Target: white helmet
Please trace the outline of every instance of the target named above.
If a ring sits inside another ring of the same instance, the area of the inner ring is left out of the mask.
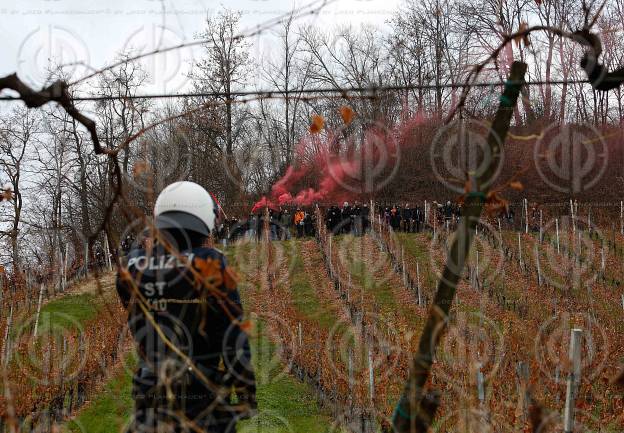
[[[164,188],[157,198],[154,210],[155,224],[158,229],[183,229],[197,232],[206,236],[214,229],[217,216],[217,206],[212,196],[202,187],[195,183],[187,181],[179,181],[171,184]]]

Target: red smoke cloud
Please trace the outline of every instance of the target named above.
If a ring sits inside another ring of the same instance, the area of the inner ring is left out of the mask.
[[[272,187],[269,195],[261,198],[253,207],[252,212],[268,207],[273,209],[285,205],[308,206],[316,203],[329,202],[338,203],[345,200],[351,201],[366,192],[372,192],[370,182],[376,182],[375,176],[383,176],[384,170],[389,171],[398,163],[399,155],[410,144],[405,135],[425,120],[422,115],[417,114],[390,128],[377,123],[362,133],[352,134],[344,138],[344,130],[328,131],[319,135],[309,135],[302,139],[296,149],[296,165],[288,167],[284,175]],[[305,177],[308,181],[312,178],[318,179],[317,187],[308,187],[297,190],[297,186]]]

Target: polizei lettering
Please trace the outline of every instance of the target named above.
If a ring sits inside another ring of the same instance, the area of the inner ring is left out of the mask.
[[[170,255],[154,256],[149,257],[144,255],[133,257],[129,259],[128,264],[129,269],[134,267],[137,271],[156,270],[182,268],[187,266],[193,261],[194,253],[177,256]]]

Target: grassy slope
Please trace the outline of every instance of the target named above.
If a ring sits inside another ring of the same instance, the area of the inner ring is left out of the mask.
[[[337,320],[335,312],[337,307],[318,295],[317,288],[310,274],[310,270],[306,270],[302,253],[305,248],[318,248],[313,241],[295,241],[296,248],[292,250],[288,258],[290,265],[290,286],[294,304],[304,315],[318,323],[322,328],[331,329],[335,324]],[[318,251],[311,250],[304,253],[309,255],[310,265],[324,273],[322,257]]]
[[[257,395],[260,412],[258,416],[250,420],[239,422],[238,432],[271,433],[304,432],[333,432],[331,419],[320,408],[312,389],[289,375],[279,374],[282,366],[274,366],[278,370],[266,372],[267,367],[259,364],[264,360],[274,359],[273,353],[275,349],[261,329],[251,339],[251,343],[255,368],[262,371],[263,380],[258,386]],[[130,419],[133,406],[131,395],[132,380],[130,368],[122,368],[113,375],[102,391],[90,404],[80,411],[74,420],[66,423],[65,431],[75,433],[103,433],[118,432]],[[65,301],[49,307],[54,311],[65,306],[71,311],[78,306],[74,300]],[[307,295],[314,295],[305,280],[297,282],[298,288]],[[89,307],[79,308],[75,316],[88,316]],[[124,365],[131,365],[136,363],[135,357]],[[89,304],[88,299],[84,298],[84,304]],[[264,352],[259,357],[259,351]]]
[[[39,323],[39,329],[43,330],[53,328],[71,329],[80,326],[96,316],[103,303],[101,298],[94,294],[86,293],[71,295],[56,299],[44,305],[41,309],[41,313]]]
[[[281,375],[278,368],[268,374],[268,379],[258,386],[258,398],[260,413],[256,418],[239,423],[238,431],[260,433],[315,432],[331,432],[331,419],[321,413],[314,395],[310,388],[288,375]],[[65,433],[104,433],[119,432],[124,425],[129,422],[132,412],[133,404],[131,396],[131,388],[132,384],[131,371],[136,362],[135,356],[131,354],[131,359],[124,364],[130,368],[122,368],[111,378],[102,391],[90,404],[80,411],[75,419],[66,424]],[[272,352],[274,348],[263,335],[251,339],[256,369],[264,369],[258,363],[258,359],[273,359],[272,353],[257,356],[259,350]]]
[[[133,407],[131,395],[132,377],[132,370],[136,363],[136,356],[133,352],[123,364],[127,367],[119,369],[105,385],[101,393],[87,406],[81,410],[76,418],[66,424],[64,432],[79,433],[104,433],[121,432],[123,427],[130,419]]]
[[[331,420],[320,408],[312,389],[289,375],[279,374],[283,366],[261,365],[261,360],[274,360],[274,349],[260,323],[251,337],[250,341],[252,349],[254,365],[259,379],[257,394],[260,414],[253,419],[239,423],[239,432],[270,433],[302,432],[313,431],[322,433],[332,431]],[[290,263],[291,289],[297,308],[318,321],[323,326],[329,326],[331,314],[327,313],[327,306],[317,296],[305,271],[303,261],[298,253],[302,248],[302,241],[277,242],[286,256],[286,261]],[[245,244],[234,249],[225,249],[230,265],[236,268],[237,262],[236,252],[244,256],[253,255],[254,244]],[[244,269],[237,269],[242,280],[241,293],[244,305],[246,296],[244,288],[249,282],[245,282]],[[247,266],[250,271],[254,268]],[[270,371],[273,366],[276,370]],[[250,312],[248,307],[245,312]]]
[[[342,248],[343,258],[355,285],[371,296],[381,309],[380,313],[385,314],[389,317],[396,313],[401,316],[415,329],[421,329],[423,321],[421,317],[415,313],[412,304],[406,303],[398,297],[397,288],[402,285],[400,278],[391,267],[391,262],[387,253],[380,251],[374,241],[368,237],[354,237],[350,235],[336,236],[334,242],[337,248]]]
[[[257,396],[260,414],[253,419],[239,423],[239,432],[270,433],[305,432],[332,432],[330,418],[322,413],[312,389],[308,386],[298,381],[288,374],[281,374],[281,365],[270,372],[264,372],[265,379],[258,386]],[[274,347],[261,330],[251,340],[254,363],[257,371],[265,367],[259,364],[260,359],[274,359]],[[262,357],[258,356],[259,347],[268,353],[263,353]]]

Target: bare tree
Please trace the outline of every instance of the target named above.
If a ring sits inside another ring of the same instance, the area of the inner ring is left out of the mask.
[[[14,272],[17,273],[20,269],[20,252],[19,239],[22,220],[22,212],[24,204],[22,186],[22,176],[27,161],[29,148],[33,141],[39,125],[38,113],[29,110],[23,107],[13,109],[9,117],[3,117],[0,121],[0,168],[2,172],[2,177],[6,177],[13,193],[9,211],[5,214],[0,222],[8,225],[8,229],[0,232],[0,237],[8,237],[11,251],[11,258]]]
[[[222,144],[228,169],[238,187],[240,183],[240,174],[234,158],[234,150],[236,141],[244,126],[244,121],[247,117],[247,113],[242,108],[238,114],[234,105],[235,97],[234,92],[246,83],[251,72],[251,62],[248,51],[249,46],[247,41],[237,36],[241,13],[225,10],[216,16],[207,19],[205,30],[196,37],[209,42],[203,45],[205,56],[194,65],[191,75],[196,90],[214,92],[220,94],[213,100],[220,103],[217,111],[221,123],[219,138]],[[207,103],[200,97],[199,104]]]
[[[301,91],[310,80],[309,68],[311,63],[301,60],[301,37],[293,30],[293,22],[294,18],[291,14],[291,18],[284,22],[277,34],[280,40],[280,50],[274,58],[268,57],[263,67],[263,78],[275,88],[278,94],[282,95],[283,107],[282,120],[274,124],[277,128],[272,128],[271,134],[276,134],[273,138],[265,137],[266,142],[279,143],[283,150],[281,157],[283,165],[290,165],[292,161],[294,144],[298,131],[296,127],[302,103],[301,98]],[[268,102],[260,101],[260,114],[269,129],[274,117]]]

